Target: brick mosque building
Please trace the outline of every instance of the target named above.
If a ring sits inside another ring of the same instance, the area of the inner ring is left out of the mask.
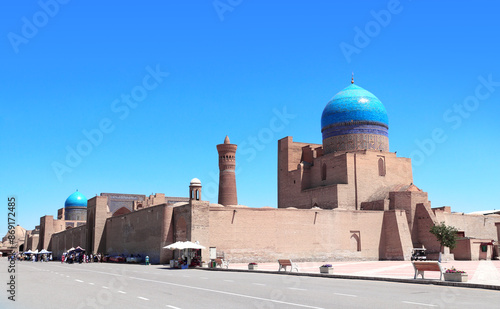
[[[412,248],[425,246],[429,253],[437,255],[441,246],[429,231],[430,227],[441,222],[454,226],[459,230],[458,246],[452,251],[455,259],[475,260],[491,258],[498,255],[498,243],[500,236],[500,215],[469,215],[451,212],[450,207],[432,208],[427,195],[413,183],[411,159],[400,157],[389,151],[388,118],[384,105],[371,93],[352,83],[336,95],[325,107],[321,118],[322,144],[315,144],[294,142],[292,136],[278,140],[278,208],[254,208],[238,205],[235,172],[237,145],[231,144],[227,135],[223,144],[217,145],[220,172],[219,203],[213,204],[202,200],[202,182],[195,178],[190,182],[188,197],[167,197],[163,194],[146,195],[102,193],[86,201],[78,191],[69,197],[64,209],[59,210],[57,221],[51,216],[42,217],[39,225],[29,236],[27,249],[50,249],[57,258],[69,248],[80,246],[93,253],[148,255],[153,263],[167,263],[173,256],[173,252],[162,247],[177,241],[196,241],[206,247],[202,252],[203,259],[208,261],[209,247],[215,247],[217,252],[234,262],[274,261],[279,258],[290,258],[296,261],[371,260],[409,260]]]

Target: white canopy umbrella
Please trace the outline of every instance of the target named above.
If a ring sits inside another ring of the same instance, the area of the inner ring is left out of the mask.
[[[186,250],[185,255],[187,255],[187,265],[190,265],[192,256],[186,252],[189,249],[205,249],[205,247],[200,245],[199,244],[188,241],[182,242],[183,241],[179,241],[172,244],[162,247],[170,250]]]
[[[68,250],[66,252],[74,251],[76,249],[73,247]]]
[[[34,252],[30,250],[32,249],[29,250],[23,253],[26,254],[31,254]]]
[[[187,248],[192,249],[205,249],[205,247],[199,244],[188,241],[184,243],[188,244],[187,245]]]
[[[37,253],[40,254],[48,254],[52,252],[50,251],[48,251],[44,249],[43,249],[39,252]]]
[[[205,247],[195,243],[189,241],[181,242],[183,241],[179,241],[172,244],[162,247],[170,250],[174,250],[193,249],[205,249]]]
[[[184,242],[180,241],[173,243],[162,248],[165,248],[171,250],[180,250],[185,249],[184,244]]]
[[[34,254],[38,254],[38,249],[32,252]]]

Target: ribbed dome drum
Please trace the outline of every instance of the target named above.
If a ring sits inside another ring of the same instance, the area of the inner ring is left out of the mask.
[[[329,153],[337,151],[348,151],[369,149],[389,151],[388,130],[388,120],[387,113],[384,106],[377,97],[368,91],[356,85],[351,84],[334,96],[324,109],[321,120],[324,153]]]

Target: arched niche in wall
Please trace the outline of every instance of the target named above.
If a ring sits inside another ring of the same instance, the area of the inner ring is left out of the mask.
[[[124,207],[122,207],[120,208],[114,212],[112,216],[114,217],[120,215],[126,214],[131,212],[128,208]]]
[[[361,251],[360,234],[360,232],[358,231],[351,231],[350,244],[350,250],[353,251]]]

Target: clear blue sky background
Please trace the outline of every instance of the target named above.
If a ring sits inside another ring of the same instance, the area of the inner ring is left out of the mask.
[[[401,1],[394,9],[390,1],[252,1],[220,0],[218,10],[212,1],[128,1],[120,4],[98,1],[70,2],[49,7],[52,17],[35,1],[6,1],[0,11],[0,55],[1,67],[0,152],[1,172],[0,235],[7,230],[7,195],[18,195],[17,223],[32,230],[43,215],[56,215],[66,198],[77,189],[89,198],[103,192],[143,194],[164,193],[170,196],[187,196],[189,181],[196,176],[203,182],[203,199],[217,202],[218,166],[216,144],[222,143],[226,134],[239,146],[237,183],[239,203],[253,207],[277,206],[277,139],[292,135],[295,141],[321,143],[320,120],[323,108],[334,95],[348,85],[354,70],[356,84],[374,93],[384,104],[388,112],[390,125],[390,148],[400,156],[414,158],[414,183],[428,193],[433,206],[450,205],[454,211],[467,212],[498,208],[500,107],[500,85],[483,87],[478,77],[500,82],[499,5],[496,1]],[[83,132],[97,129],[104,118],[115,130],[103,134],[102,141],[92,147],[79,163],[67,166],[68,148],[75,150],[87,140]],[[148,71],[147,67],[169,73],[156,87],[144,93],[138,92]],[[147,96],[126,114],[120,97],[134,93]],[[54,161],[69,168],[59,179],[54,171]],[[371,12],[389,11],[380,22]],[[445,136],[430,144],[435,129]],[[341,46],[356,48],[356,52],[346,56]],[[295,118],[277,118],[276,111],[289,113]],[[469,110],[460,114],[454,108],[465,103]],[[418,143],[427,146],[424,152]]]

